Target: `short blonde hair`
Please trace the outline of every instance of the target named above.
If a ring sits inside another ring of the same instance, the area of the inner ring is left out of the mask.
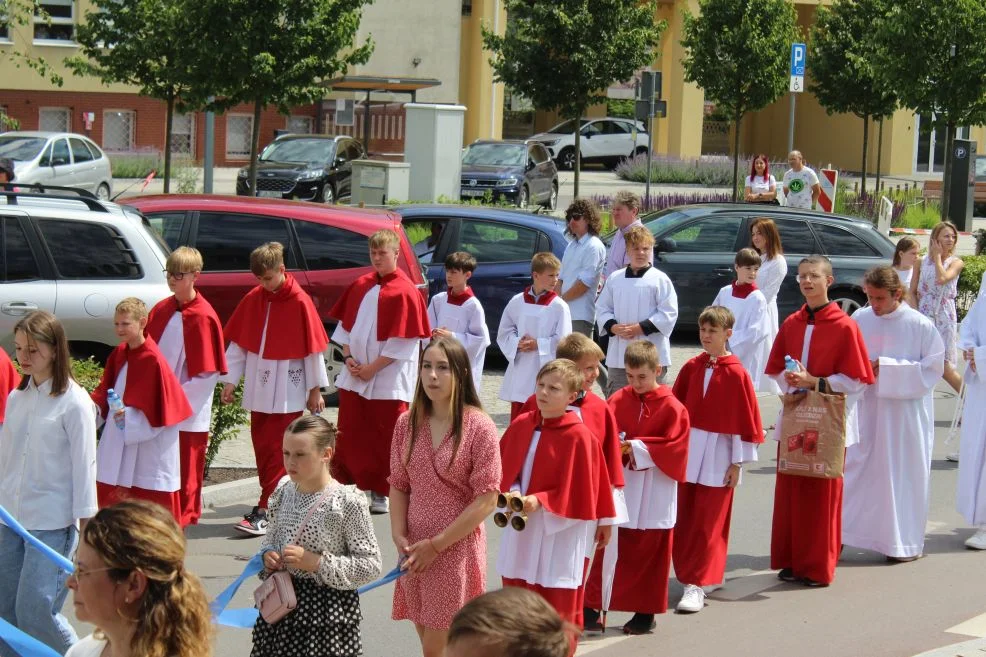
[[[624,240],[627,247],[634,246],[653,246],[655,243],[655,239],[652,233],[644,226],[631,226],[624,234]]]
[[[553,271],[560,272],[561,267],[561,263],[557,257],[551,252],[539,252],[532,257],[531,266],[532,273],[544,273]]]
[[[146,304],[141,299],[134,297],[127,297],[120,301],[115,308],[115,315],[128,315],[133,319],[139,321],[148,317],[148,309]]]
[[[641,208],[641,198],[634,192],[627,190],[622,190],[615,193],[612,202],[613,205],[619,204],[634,212],[639,212]]]
[[[448,633],[448,645],[454,645],[460,642],[471,649],[469,654],[487,657],[565,657],[569,654],[580,629],[563,620],[554,608],[539,595],[526,589],[509,586],[474,597],[454,615]]]
[[[372,234],[368,240],[370,249],[390,248],[399,253],[400,245],[400,239],[398,235],[395,231],[388,229],[381,229]]]
[[[564,382],[568,393],[579,392],[583,389],[584,379],[582,372],[573,361],[562,358],[556,358],[543,366],[538,373],[536,379],[539,383],[544,376],[555,373],[560,374]]]
[[[646,367],[656,372],[660,364],[659,363],[659,356],[657,348],[654,344],[646,340],[634,340],[628,344],[625,351],[624,358],[624,365],[626,369],[636,369]]]
[[[573,332],[560,340],[556,348],[556,358],[563,358],[577,363],[583,358],[588,357],[592,357],[600,361],[604,359],[605,355],[601,348],[590,338],[580,333]]]
[[[203,258],[198,250],[192,247],[184,246],[180,246],[173,251],[168,257],[166,263],[166,269],[169,273],[174,274],[193,272],[202,272],[204,265]]]
[[[267,242],[252,251],[250,257],[250,267],[251,271],[254,275],[259,277],[270,271],[274,270],[284,265],[284,248],[282,244],[278,242]]]
[[[726,330],[732,329],[735,323],[735,318],[733,314],[727,307],[721,306],[708,306],[699,314],[698,323],[699,327],[706,325]]]

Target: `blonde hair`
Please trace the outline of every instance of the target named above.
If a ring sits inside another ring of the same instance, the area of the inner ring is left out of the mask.
[[[269,271],[277,269],[284,265],[284,248],[282,244],[278,242],[267,242],[256,248],[250,253],[250,269],[253,274],[258,277],[262,276]]]
[[[122,300],[115,306],[115,315],[129,315],[134,320],[139,321],[148,317],[148,310],[147,306],[141,299],[134,297],[127,297]]]
[[[50,396],[54,397],[63,394],[68,389],[70,381],[74,380],[71,370],[69,345],[63,327],[58,319],[52,314],[46,311],[41,310],[32,312],[19,320],[14,326],[14,333],[22,332],[30,343],[43,343],[49,345],[55,354],[52,366],[52,380]],[[26,389],[31,377],[24,376],[17,387],[20,391]]]
[[[584,378],[582,373],[575,363],[570,360],[562,358],[556,358],[543,366],[537,374],[536,381],[540,382],[542,378],[550,374],[559,374],[562,378],[568,393],[579,392],[583,389],[584,382]]]
[[[186,539],[171,514],[161,505],[140,500],[128,500],[100,510],[87,522],[81,539],[98,554],[109,569],[106,574],[115,582],[123,582],[135,571],[140,571],[147,578],[147,586],[141,598],[135,618],[130,619],[135,626],[129,652],[142,657],[211,657],[213,629],[208,601],[200,580],[185,569]]]
[[[653,246],[655,243],[655,239],[652,233],[644,226],[631,226],[624,234],[624,240],[627,247],[636,246]]]
[[[448,645],[462,641],[476,654],[475,649],[480,649],[485,657],[566,657],[571,651],[578,629],[561,618],[555,609],[538,594],[526,589],[508,586],[498,590],[489,592],[472,599],[455,614],[448,632]]]
[[[589,337],[580,333],[571,333],[560,340],[556,348],[556,358],[563,358],[578,363],[578,361],[586,357],[592,357],[600,361],[604,359],[605,355],[601,348]]]
[[[561,267],[561,263],[557,257],[551,252],[539,252],[534,255],[531,262],[531,269],[532,273],[542,273],[556,271],[560,271]]]
[[[930,237],[930,241],[936,241],[939,237],[940,234],[946,230],[951,230],[954,234],[956,241],[948,255],[953,255],[957,246],[959,232],[955,224],[950,221],[941,221],[933,228]]]
[[[652,343],[646,340],[634,340],[627,345],[624,356],[624,365],[626,369],[636,369],[646,367],[656,372],[660,365],[657,347]]]
[[[698,320],[699,327],[706,325],[726,330],[732,329],[735,323],[735,318],[733,314],[727,307],[721,306],[707,306],[700,314]]]
[[[629,190],[623,190],[616,192],[612,200],[612,205],[622,205],[630,210],[634,212],[639,212],[641,208],[641,197]]]
[[[168,257],[166,263],[166,269],[168,273],[175,274],[193,272],[201,272],[204,266],[203,258],[198,250],[192,247],[184,246],[180,246],[173,251]]]
[[[338,433],[335,425],[319,415],[305,415],[297,418],[289,424],[284,435],[310,434],[317,452],[321,453],[328,448],[335,449]]]
[[[398,235],[395,231],[388,229],[381,229],[372,234],[368,241],[370,249],[390,248],[399,253],[400,243],[400,239]]]

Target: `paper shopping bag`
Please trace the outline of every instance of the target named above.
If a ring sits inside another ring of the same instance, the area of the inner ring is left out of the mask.
[[[845,458],[846,416],[846,396],[841,393],[822,393],[815,390],[808,390],[781,396],[784,408],[782,416],[778,458],[778,472],[791,475],[833,479],[842,477]]]

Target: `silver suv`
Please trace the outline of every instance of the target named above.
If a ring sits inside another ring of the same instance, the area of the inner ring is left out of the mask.
[[[43,309],[58,315],[66,330],[73,356],[80,357],[91,355],[102,361],[119,342],[114,332],[113,315],[116,304],[127,296],[139,297],[150,306],[170,294],[163,271],[169,249],[142,215],[132,208],[98,200],[89,193],[71,189],[21,185],[0,187],[0,346],[13,354],[13,327],[21,317],[34,310]]]
[[[7,157],[14,161],[16,181],[22,183],[37,183],[82,189],[95,194],[99,199],[107,200],[111,197],[113,183],[110,160],[96,144],[85,136],[73,133],[34,131],[16,131],[0,134],[0,157]]]

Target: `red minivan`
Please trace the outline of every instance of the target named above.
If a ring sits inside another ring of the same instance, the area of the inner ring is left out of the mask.
[[[401,224],[401,216],[394,212],[323,205],[294,201],[215,195],[161,195],[122,199],[121,203],[134,207],[144,214],[172,249],[182,245],[193,246],[201,252],[204,260],[204,270],[196,286],[215,308],[222,322],[226,322],[239,301],[258,282],[249,269],[249,253],[263,242],[276,241],[285,245],[285,266],[311,296],[330,336],[336,322],[328,317],[328,312],[347,287],[358,277],[372,270],[369,258],[368,237],[381,228],[392,228],[402,237],[399,265],[410,277],[427,302],[428,281]],[[325,356],[330,383],[330,396],[335,396],[334,377],[342,368],[341,348],[333,343]]]

